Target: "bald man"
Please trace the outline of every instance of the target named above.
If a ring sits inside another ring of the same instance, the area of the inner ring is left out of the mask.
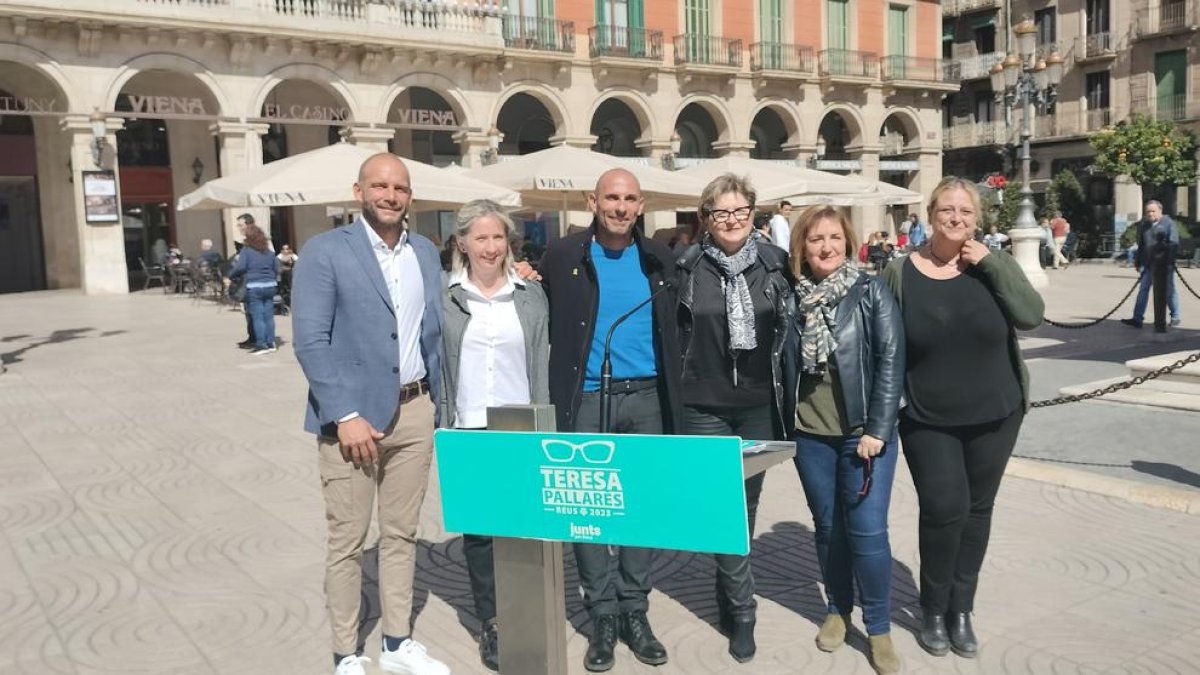
[[[593,432],[599,431],[599,389],[604,340],[614,320],[675,280],[675,256],[666,245],[642,236],[637,224],[644,205],[639,182],[628,170],[616,169],[603,173],[587,203],[595,216],[589,229],[551,243],[541,260],[540,269],[550,306],[550,394],[560,431]],[[679,400],[680,354],[675,325],[676,294],[669,287],[617,328],[612,341],[611,432],[620,433],[660,434],[677,432],[681,412]],[[599,672],[612,668],[618,634],[641,662],[656,665],[667,663],[667,651],[655,637],[646,618],[652,549],[575,543],[574,548],[585,605],[594,623],[584,664],[588,671]],[[610,571],[610,549],[615,550],[619,562],[615,572]]]
[[[305,429],[316,435],[328,533],[325,585],[333,646],[335,675],[364,675],[367,661],[358,640],[361,597],[361,563],[374,501],[377,505],[379,528],[379,578],[383,639],[378,665],[385,671],[410,675],[449,675],[449,668],[428,656],[424,646],[412,639],[410,622],[415,566],[416,533],[432,455],[435,405],[440,389],[442,290],[439,251],[429,240],[407,229],[407,215],[412,196],[410,174],[400,158],[381,152],[363,163],[352,192],[361,205],[361,217],[351,224],[318,235],[308,241],[294,270],[292,298],[294,349],[309,384]]]

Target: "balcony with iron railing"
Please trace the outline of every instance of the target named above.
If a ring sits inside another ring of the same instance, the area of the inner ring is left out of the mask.
[[[957,91],[960,87],[960,78],[948,77],[948,72],[942,61],[938,59],[895,55],[887,55],[880,60],[881,78],[885,83],[897,88],[936,89],[946,91]]]
[[[1134,37],[1141,39],[1187,31],[1193,31],[1197,29],[1198,22],[1197,0],[1172,0],[1174,1],[1157,2],[1146,8],[1138,11],[1135,16]]]
[[[550,18],[520,16],[506,14],[502,16],[502,31],[506,48],[570,54],[575,52],[575,38],[574,21],[561,21]]]
[[[132,15],[142,24],[158,24],[178,29],[251,37],[258,35],[320,40],[328,44],[344,41],[361,46],[438,46],[448,51],[469,46],[468,52],[498,53],[503,46],[499,13],[494,4],[483,0],[470,0],[462,2],[422,2],[415,0],[23,0],[18,4],[3,3],[0,14],[35,16],[56,22],[81,21],[126,25]]]
[[[673,37],[674,60],[677,65],[687,69],[697,67],[704,68],[709,67],[738,70],[742,66],[742,40],[706,35],[681,34]]]
[[[1054,41],[1044,41],[1036,44],[1035,57],[1038,60],[1044,60],[1048,58],[1051,53],[1057,52],[1061,53],[1058,42]]]
[[[983,146],[1004,145],[1007,141],[1005,123],[1001,120],[957,124],[943,128],[943,149],[960,149]]]
[[[1093,133],[1112,125],[1113,121],[1112,109],[1108,107],[1102,108],[1094,108],[1085,110],[1085,131],[1088,133]]]
[[[1004,60],[1004,54],[1000,52],[993,52],[956,59],[946,63],[944,67],[947,78],[952,81],[956,79],[962,81],[986,78],[990,76],[990,70],[992,66]]]
[[[1156,96],[1152,99],[1154,108],[1154,116],[1156,120],[1175,122],[1200,119],[1200,101],[1191,101],[1185,93],[1177,95],[1168,95]]]
[[[879,59],[876,53],[850,50],[821,50],[818,54],[818,75],[822,78],[836,81],[857,82],[873,81],[878,77]]]
[[[780,43],[760,43],[750,44],[750,68],[752,72],[773,71],[779,73],[786,73],[799,76],[811,75],[815,74],[816,61],[814,48],[808,46]]]
[[[629,59],[659,62],[663,61],[663,35],[661,31],[610,25],[596,25],[588,29],[590,57],[594,59]]]
[[[1115,58],[1116,54],[1114,47],[1115,43],[1112,32],[1100,32],[1076,37],[1073,57],[1075,61],[1079,63],[1096,61]]]

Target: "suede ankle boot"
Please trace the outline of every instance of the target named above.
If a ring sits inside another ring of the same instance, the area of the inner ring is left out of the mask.
[[[756,645],[754,637],[754,632],[756,621],[755,617],[736,617],[732,619],[728,652],[739,663],[746,663],[752,660],[756,653]]]
[[[899,673],[901,669],[901,661],[888,632],[883,634],[868,636],[870,662],[877,674],[884,675]]]
[[[826,652],[833,652],[844,644],[847,631],[850,621],[849,615],[828,614],[816,637],[816,643],[819,649]]]

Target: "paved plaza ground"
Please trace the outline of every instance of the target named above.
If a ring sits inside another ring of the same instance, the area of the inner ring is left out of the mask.
[[[0,379],[0,673],[328,673],[330,664],[322,587],[324,527],[314,440],[301,430],[305,383],[289,346],[290,322],[278,320],[285,345],[278,354],[253,358],[233,346],[244,334],[244,318],[235,312],[154,291],[94,299],[69,291],[0,296],[0,353],[9,370]],[[916,646],[916,500],[907,470],[898,472],[892,503],[894,634],[909,673],[1195,673],[1200,666],[1200,516],[1060,485],[1089,485],[1088,477],[1137,481],[1146,489],[1200,494],[1200,414],[1090,401],[1031,412],[1016,451],[1050,470],[1048,482],[1009,476],[1002,489],[975,619],[984,646],[978,661],[928,656]],[[759,597],[758,658],[743,667],[731,660],[716,629],[710,556],[668,551],[659,555],[650,617],[672,660],[658,669],[638,664],[622,646],[614,673],[869,673],[861,632],[834,656],[818,652],[812,641],[823,613],[810,519],[795,471],[783,465],[768,473],[753,550]],[[1132,300],[1111,321],[1081,332],[1043,327],[1025,338],[1036,399],[1053,396],[1059,387],[1121,374],[1128,357],[1200,348],[1200,301],[1183,291],[1183,326],[1161,341],[1115,322],[1131,312]],[[442,529],[435,479],[426,502],[420,540],[416,635],[458,673],[480,673],[460,538]],[[1057,320],[1079,320],[1105,313],[1133,283],[1133,272],[1108,265],[1083,265],[1052,273],[1047,314]],[[581,673],[588,626],[573,594],[568,601],[570,673]],[[1194,287],[1200,288],[1200,270],[1183,270]],[[566,584],[573,590],[576,577],[569,560]],[[379,648],[375,621],[368,652]]]

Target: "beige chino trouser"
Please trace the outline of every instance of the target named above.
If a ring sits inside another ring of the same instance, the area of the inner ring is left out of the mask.
[[[325,588],[334,652],[346,655],[357,653],[359,618],[362,599],[362,555],[372,516],[372,503],[377,502],[380,535],[379,548],[379,579],[383,634],[396,637],[410,636],[417,531],[421,504],[425,494],[433,447],[434,405],[428,395],[421,395],[400,405],[383,439],[376,442],[381,456],[377,465],[356,468],[343,460],[337,439],[319,438],[320,472],[328,530]]]
[[[1054,237],[1053,262],[1053,267],[1058,268],[1064,264],[1069,264],[1069,260],[1062,254],[1062,249],[1066,241],[1066,236],[1062,237]]]

